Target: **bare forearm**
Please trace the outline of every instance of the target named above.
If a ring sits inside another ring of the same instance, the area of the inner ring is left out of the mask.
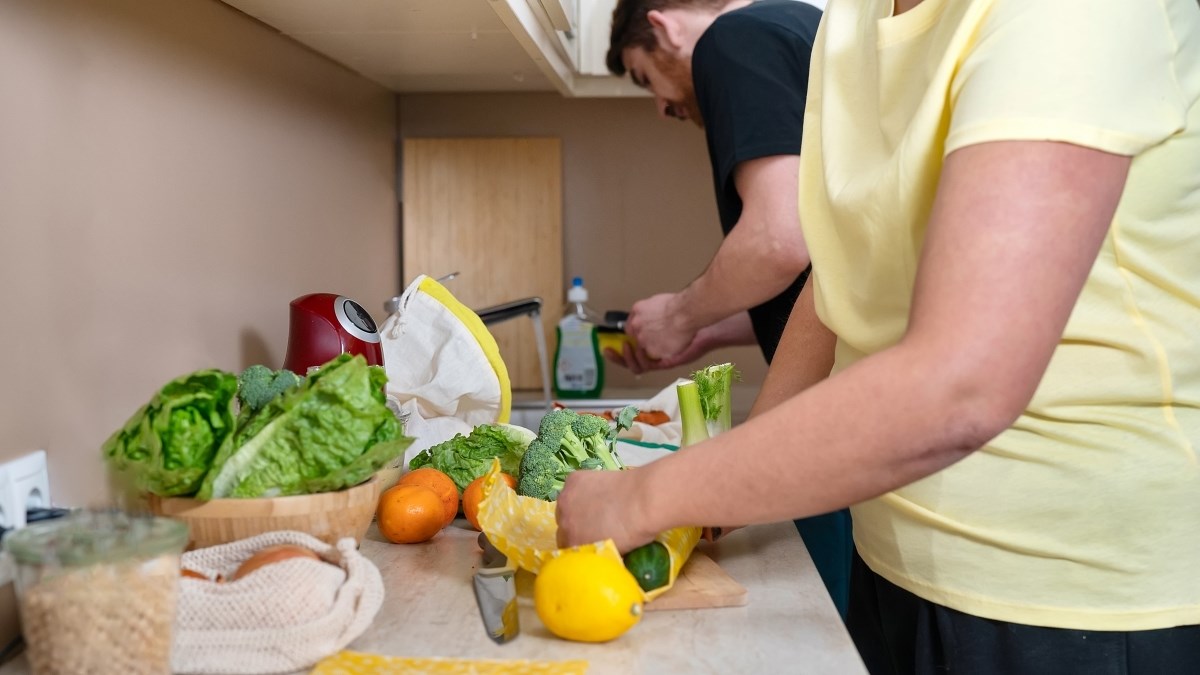
[[[923,367],[902,349],[893,349],[860,362],[834,378],[813,386],[733,430],[646,467],[646,484],[655,487],[642,493],[647,517],[653,519],[656,530],[696,523],[723,525],[754,524],[827,512],[879,495],[942,469],[981,445],[1005,426],[986,413],[971,410],[970,399],[948,393],[954,389],[934,385],[914,390],[912,383],[928,380]],[[720,486],[721,499],[712,499],[712,486]]]
[[[781,293],[803,272],[808,263],[806,251],[795,249],[795,242],[785,243],[771,240],[768,234],[734,229],[722,245],[706,271],[677,295],[675,309],[687,328],[695,330],[763,303]]]
[[[687,328],[694,330],[760,304],[784,291],[808,266],[809,256],[800,227],[798,211],[798,156],[780,155],[753,159],[738,165],[734,178],[737,189],[743,200],[742,214],[704,273],[678,294],[675,308]]]
[[[755,344],[755,336],[748,312],[742,311],[701,330],[698,336],[703,338],[708,349],[732,346],[739,346]]]

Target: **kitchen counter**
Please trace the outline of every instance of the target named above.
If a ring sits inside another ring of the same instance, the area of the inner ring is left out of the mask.
[[[866,672],[791,522],[745,528],[732,533],[717,544],[702,544],[702,549],[749,591],[745,607],[647,612],[640,623],[617,640],[604,644],[573,643],[555,638],[542,626],[532,605],[532,577],[524,572],[517,577],[521,634],[509,644],[496,645],[486,636],[473,595],[471,577],[481,555],[474,532],[461,518],[428,543],[396,546],[383,540],[373,525],[360,549],[380,568],[388,596],[369,630],[349,646],[351,650],[392,656],[559,660],[584,659],[590,662],[589,674],[756,673],[801,672],[851,674]],[[30,671],[23,655],[0,669],[1,675],[22,675]]]
[[[800,672],[850,674],[866,672],[792,522],[746,528],[733,533],[716,544],[702,544],[702,549],[749,591],[746,606],[703,610],[649,611],[638,625],[612,643],[586,644],[557,640],[541,624],[532,605],[532,578],[525,572],[517,577],[521,634],[511,643],[496,646],[486,635],[473,596],[471,578],[480,556],[475,533],[461,519],[426,545],[390,545],[372,529],[362,549],[381,569],[389,598],[370,629],[349,647],[354,650],[398,656],[508,659],[589,660],[589,674],[754,673]]]

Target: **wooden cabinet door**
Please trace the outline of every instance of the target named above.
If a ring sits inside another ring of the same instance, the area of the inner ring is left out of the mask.
[[[561,141],[556,138],[405,138],[402,149],[403,273],[408,281],[420,274],[436,277],[459,271],[459,276],[445,285],[466,306],[477,309],[529,297],[543,298],[542,319],[548,345],[548,360],[553,358],[555,325],[562,314],[564,290],[562,230]],[[531,321],[523,317],[488,326],[498,343],[515,389],[540,390],[542,382]]]

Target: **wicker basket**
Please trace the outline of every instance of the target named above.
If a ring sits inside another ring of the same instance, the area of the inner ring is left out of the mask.
[[[287,530],[303,532],[334,546],[342,537],[352,537],[360,543],[374,516],[380,491],[380,480],[376,476],[356,486],[336,492],[269,498],[196,500],[189,498],[149,496],[149,508],[155,514],[183,520],[189,525],[189,550],[227,543],[272,531]]]

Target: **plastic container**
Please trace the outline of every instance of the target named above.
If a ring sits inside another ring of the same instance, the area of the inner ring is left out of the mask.
[[[556,397],[564,399],[598,398],[603,387],[604,381],[604,362],[601,356],[597,327],[599,322],[595,313],[586,306],[588,294],[581,277],[575,277],[567,294],[567,308],[556,329],[557,343],[554,361],[554,392]]]
[[[170,654],[180,571],[179,559],[188,537],[186,524],[171,519],[148,516],[131,516],[117,511],[84,511],[53,521],[32,525],[7,536],[3,546],[15,561],[17,595],[29,662],[36,675],[55,675],[71,673],[142,675],[171,673]]]

